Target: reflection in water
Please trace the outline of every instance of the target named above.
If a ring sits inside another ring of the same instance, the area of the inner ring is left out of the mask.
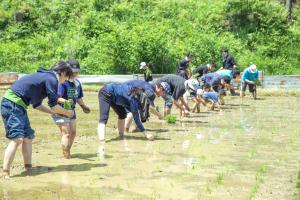
[[[100,167],[106,166],[105,161],[105,142],[100,142],[98,148],[98,155]]]
[[[189,140],[185,140],[182,144],[182,148],[183,150],[187,149],[190,145],[190,141]]]
[[[12,197],[11,199],[8,191],[9,190],[6,190],[3,186],[2,192],[3,190],[3,200],[12,200]]]
[[[200,134],[196,134],[196,138],[199,140],[202,140],[204,137],[204,135]]]
[[[241,128],[247,133],[253,133],[255,129],[254,127],[249,124],[249,120],[247,120],[247,119],[244,115],[243,107],[241,105],[240,107],[240,120]]]
[[[188,166],[190,167],[194,166],[192,165],[196,163],[196,160],[192,157],[188,158],[185,158],[183,162],[183,164]]]

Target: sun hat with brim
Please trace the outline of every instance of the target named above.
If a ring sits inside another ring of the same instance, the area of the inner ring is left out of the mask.
[[[199,82],[195,79],[188,79],[190,80],[186,80],[185,83],[185,88],[190,89],[194,91],[197,91],[198,88],[199,90],[200,86]]]
[[[197,89],[197,90],[196,94],[200,96],[202,96],[204,92],[203,89]]]
[[[170,85],[166,82],[162,82],[159,84],[163,87],[164,91],[168,92],[170,89]]]
[[[66,62],[69,64],[70,64],[72,71],[73,72],[80,72],[80,65],[78,61],[74,59],[70,59]]]
[[[140,69],[142,69],[147,65],[146,62],[141,62],[140,65]]]
[[[257,69],[256,64],[255,66],[254,64],[250,66],[248,70],[250,73],[257,73]]]

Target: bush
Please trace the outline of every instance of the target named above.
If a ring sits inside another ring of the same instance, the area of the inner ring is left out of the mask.
[[[264,70],[269,74],[288,74],[299,73],[300,59],[300,25],[299,21],[300,11],[300,6],[294,8],[294,17],[292,22],[287,21],[287,15],[283,5],[275,1],[248,0],[247,2],[240,0],[211,1],[207,0],[200,1],[194,0],[167,0],[163,1],[155,0],[100,0],[86,1],[68,0],[64,1],[54,0],[50,2],[39,0],[3,0],[0,4],[0,71],[16,71],[26,73],[33,72],[40,66],[48,67],[58,60],[75,57],[82,63],[82,74],[130,74],[140,72],[138,65],[142,60],[153,64],[155,73],[174,73],[180,61],[189,50],[194,54],[194,61],[190,64],[194,67],[210,62],[214,62],[221,66],[222,59],[220,50],[223,46],[228,48],[242,70],[250,63],[255,63],[260,70]],[[19,11],[25,18],[20,21],[15,21],[15,15]]]

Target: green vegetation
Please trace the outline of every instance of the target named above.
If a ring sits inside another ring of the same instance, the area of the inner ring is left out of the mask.
[[[166,116],[165,117],[165,121],[168,123],[175,123],[176,121],[176,115],[168,115]]]
[[[193,52],[195,58],[193,62],[194,67],[214,60],[220,67],[221,61],[220,47],[228,47],[242,69],[252,62],[257,64],[259,69],[263,69],[270,74],[286,74],[299,73],[300,60],[300,26],[299,22],[300,10],[296,4],[293,9],[293,19],[288,21],[288,14],[280,0],[201,0],[163,0],[93,0],[89,1],[67,0],[53,0],[49,1],[37,0],[0,0],[0,71],[34,72],[39,66],[49,67],[58,60],[73,57],[79,59],[83,67],[82,72],[86,74],[128,74],[138,72],[138,63],[143,60],[154,64],[154,73],[163,73],[174,72],[179,61],[187,51]]]

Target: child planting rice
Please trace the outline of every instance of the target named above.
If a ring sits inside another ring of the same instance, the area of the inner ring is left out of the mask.
[[[15,156],[18,146],[22,145],[22,153],[24,162],[24,166],[27,174],[30,175],[32,167],[32,141],[35,137],[34,130],[31,128],[27,113],[27,107],[31,104],[34,109],[50,114],[59,114],[71,118],[75,115],[73,110],[64,110],[61,106],[57,105],[59,96],[57,94],[58,83],[62,83],[67,80],[72,74],[72,72],[69,64],[61,61],[54,65],[51,70],[48,70],[41,68],[36,72],[25,76],[15,82],[7,91],[2,100],[1,107],[1,113],[5,127],[6,132],[6,136],[10,141],[4,153],[3,167],[4,177],[9,179],[10,173],[10,168]],[[49,108],[43,105],[42,104],[43,99],[48,97],[48,104]]]
[[[204,93],[202,95],[203,99],[211,104],[210,106],[210,110],[213,111],[215,107],[216,104],[217,106],[219,111],[222,112],[222,108],[221,107],[223,100],[224,96],[226,96],[226,92],[224,90],[220,90],[219,95],[217,92],[213,91],[210,90],[210,86],[209,85],[205,85],[204,88]]]
[[[196,109],[199,114],[200,110],[200,106],[201,102],[203,104],[206,102],[200,97],[202,96],[198,95],[202,93],[202,90],[199,83],[196,79],[190,79],[186,81],[185,80],[185,85],[186,93],[184,95],[184,99],[187,104],[188,100],[188,97],[191,97],[194,104],[192,108],[192,112],[196,112]]]
[[[76,79],[79,75],[80,71],[80,67],[79,63],[75,60],[69,60],[68,63],[70,64],[73,74],[71,78],[63,83],[64,84],[59,84],[58,91],[58,95],[61,97],[57,100],[59,104],[66,109],[73,110],[75,114],[75,106],[77,102],[80,105],[83,111],[84,112],[89,114],[90,110],[88,106],[86,106],[83,100],[83,93],[82,89],[81,84],[78,79]],[[63,156],[67,159],[71,158],[70,150],[74,142],[76,134],[76,114],[71,118],[65,118],[64,116],[54,115],[53,114],[53,118],[60,130],[62,135],[62,141],[61,139],[62,146]]]

